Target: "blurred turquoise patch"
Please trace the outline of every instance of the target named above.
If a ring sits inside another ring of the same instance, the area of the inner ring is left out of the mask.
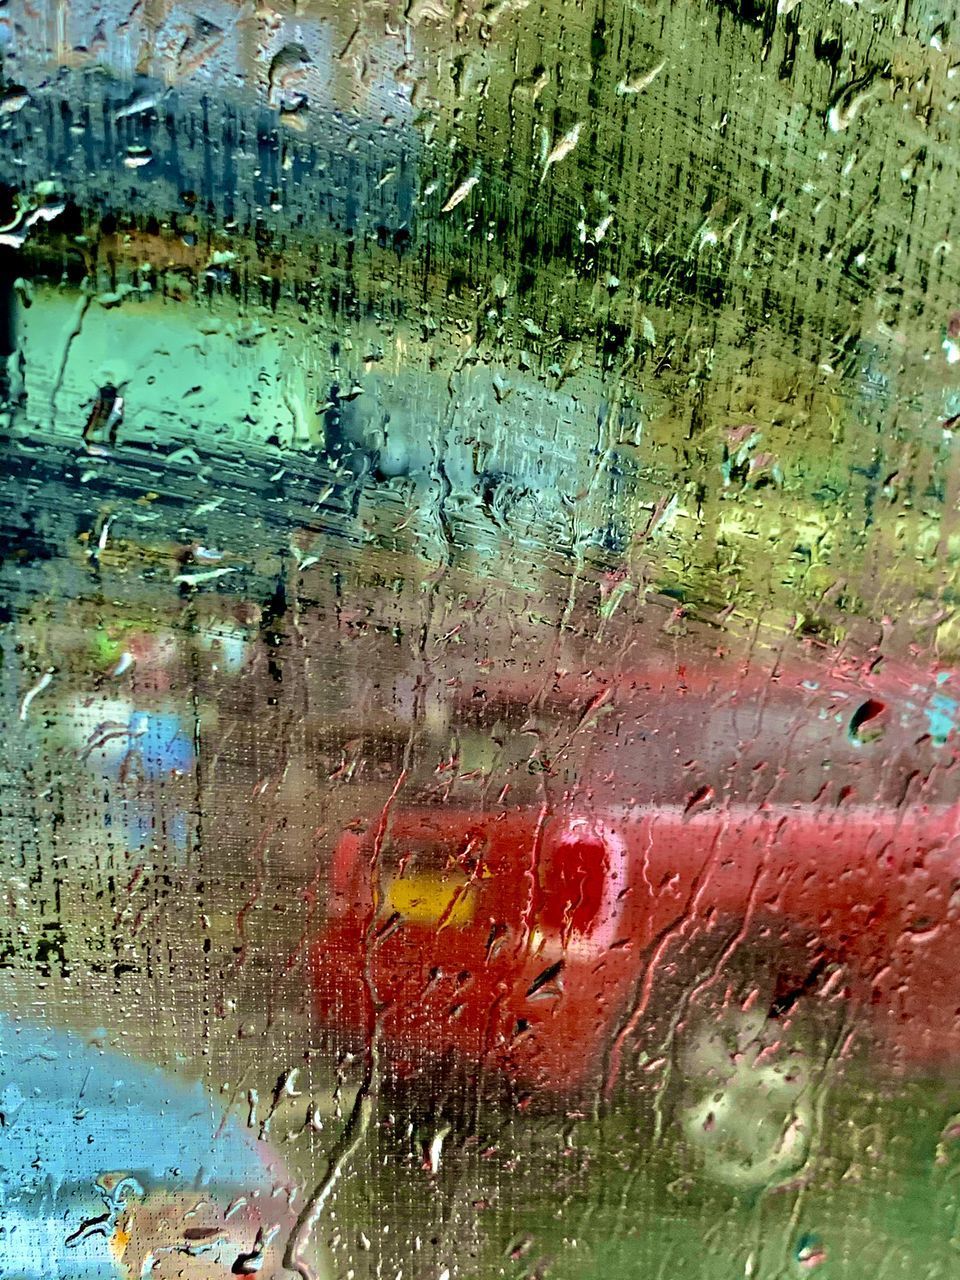
[[[956,700],[938,692],[932,698],[926,710],[929,731],[932,739],[937,746],[945,745],[950,735],[956,728],[957,716],[960,705]]]

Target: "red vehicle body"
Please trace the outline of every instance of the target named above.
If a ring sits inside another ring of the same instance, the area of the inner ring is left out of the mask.
[[[342,836],[334,858],[328,918],[316,945],[314,973],[319,1010],[326,1023],[363,1041],[375,1027],[393,1073],[413,1074],[452,1054],[475,1074],[504,1076],[521,1090],[545,1090],[570,1099],[613,1088],[632,1064],[654,1073],[670,1032],[682,1026],[699,994],[746,958],[754,982],[738,1008],[760,1007],[766,1021],[786,1027],[800,1000],[840,1012],[836,1055],[859,1043],[887,1068],[928,1072],[960,1061],[960,817],[953,675],[885,669],[874,672],[799,667],[769,672],[666,670],[559,678],[538,691],[474,685],[461,690],[461,717],[478,704],[477,731],[524,748],[490,771],[473,802],[448,787],[409,801],[400,786],[384,809]],[[522,701],[550,713],[552,729],[530,723],[503,728]]]

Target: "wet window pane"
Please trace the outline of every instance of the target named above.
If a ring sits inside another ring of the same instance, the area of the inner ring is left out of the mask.
[[[301,1275],[304,1280],[599,1280],[614,1277],[933,1280],[957,1272],[960,1146],[960,629],[958,625],[960,260],[953,242],[960,59],[956,14],[925,2],[796,0],[384,2],[0,3],[0,720],[0,1275],[15,1280]]]

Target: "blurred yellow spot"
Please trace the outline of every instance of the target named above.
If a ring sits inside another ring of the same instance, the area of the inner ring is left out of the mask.
[[[387,888],[386,903],[389,911],[398,913],[411,923],[465,925],[471,920],[474,908],[474,896],[464,880],[421,874],[395,879]]]
[[[121,1262],[131,1239],[131,1233],[128,1228],[129,1224],[117,1226],[110,1240],[110,1249],[111,1253],[117,1262]]]

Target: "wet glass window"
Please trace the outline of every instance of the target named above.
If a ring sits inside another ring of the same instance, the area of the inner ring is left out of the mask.
[[[540,0],[430,0],[362,5],[310,0],[0,0],[0,1226],[0,1278],[46,1280],[301,1276],[301,1280],[941,1279],[958,1273],[960,1146],[960,254],[957,247],[959,15],[928,0]]]

